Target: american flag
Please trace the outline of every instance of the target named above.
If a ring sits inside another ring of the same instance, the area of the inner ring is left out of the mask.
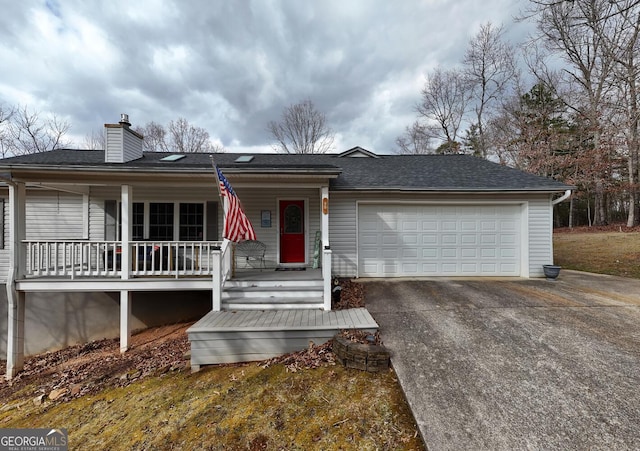
[[[246,240],[256,240],[257,238],[253,227],[243,210],[242,206],[235,192],[226,178],[218,167],[214,165],[217,172],[220,188],[220,192],[223,197],[227,199],[225,207],[224,229],[223,236],[233,242],[238,242]]]

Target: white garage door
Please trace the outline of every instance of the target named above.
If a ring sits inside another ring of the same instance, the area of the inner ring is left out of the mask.
[[[358,272],[360,277],[419,276],[520,276],[521,207],[515,205],[446,206],[426,205],[386,205],[360,204],[358,215]]]

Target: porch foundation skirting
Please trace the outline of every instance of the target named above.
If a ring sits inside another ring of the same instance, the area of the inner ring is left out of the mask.
[[[191,345],[191,371],[198,371],[202,365],[253,361],[266,359],[307,348],[311,342],[318,345],[326,342],[342,329],[356,329],[374,332],[378,329],[378,325],[368,311],[364,308],[342,310],[326,311],[317,309],[291,310],[273,310],[261,311],[255,310],[210,312],[186,331]]]

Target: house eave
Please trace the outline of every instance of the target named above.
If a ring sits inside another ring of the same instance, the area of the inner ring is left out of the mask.
[[[74,181],[81,180],[106,182],[111,181],[123,182],[129,180],[150,180],[160,177],[174,179],[180,179],[186,176],[191,180],[208,180],[214,178],[213,168],[191,167],[179,167],[165,168],[157,166],[140,168],[141,167],[124,167],[68,166],[64,167],[49,165],[20,165],[0,167],[0,171],[7,174],[6,180],[27,182],[52,180],[57,181]],[[339,177],[341,171],[334,168],[297,168],[293,169],[285,168],[275,168],[252,170],[233,168],[228,169],[223,168],[225,174],[232,180],[250,179],[274,179],[279,178],[313,180],[321,179],[326,181]]]
[[[574,187],[566,186],[555,188],[547,187],[507,188],[418,188],[396,187],[369,187],[329,188],[333,192],[350,193],[348,192],[359,193],[365,192],[372,193],[387,193],[391,192],[398,193],[452,194],[522,194],[526,193],[545,194],[555,194],[560,192],[564,192],[568,189],[573,191]]]

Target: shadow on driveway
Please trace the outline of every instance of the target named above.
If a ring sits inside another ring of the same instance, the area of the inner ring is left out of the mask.
[[[364,281],[367,308],[380,325],[383,341],[392,354],[392,363],[429,449],[640,449],[640,281],[564,270],[557,281],[538,279],[452,279]]]

